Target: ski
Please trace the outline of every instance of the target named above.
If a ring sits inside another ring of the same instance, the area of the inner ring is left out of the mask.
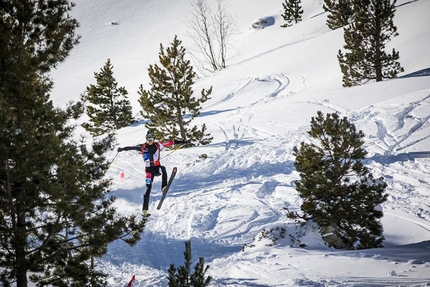
[[[157,207],[157,209],[158,211],[161,207],[163,203],[167,193],[168,192],[172,182],[175,176],[177,171],[177,167],[174,167],[168,181],[167,185],[163,188],[162,192],[162,196],[159,203]]]

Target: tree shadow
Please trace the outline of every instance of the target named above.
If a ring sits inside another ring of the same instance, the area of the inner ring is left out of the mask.
[[[216,115],[223,113],[233,111],[237,109],[235,108],[230,108],[232,109],[215,110],[210,110],[203,112],[200,113],[199,117],[211,116]]]
[[[417,77],[421,77],[430,76],[430,68],[426,68],[426,69],[419,70],[399,77],[397,78],[406,78]]]
[[[226,169],[219,173],[214,173],[209,175],[205,174],[190,174],[182,175],[182,177],[175,180],[175,188],[177,192],[176,194],[171,194],[171,196],[182,196],[189,188],[189,182],[193,182],[193,189],[203,189],[211,185],[218,185],[225,181],[228,178],[240,178],[245,177],[249,179],[258,178],[261,176],[268,178],[278,174],[290,174],[296,170],[292,161],[287,160],[275,163],[269,162],[256,163],[250,168],[234,168],[234,167]],[[232,185],[232,189],[241,185],[240,184],[236,185]]]
[[[371,157],[364,160],[363,162],[365,163],[369,163],[370,161],[374,161],[379,163],[382,164],[389,164],[397,162],[400,162],[413,161],[417,158],[426,158],[430,157],[430,151],[420,151],[422,152],[417,152],[401,153],[394,155],[386,155],[376,154]]]
[[[137,242],[135,246],[130,246],[123,241],[119,240],[115,241],[109,245],[108,252],[104,255],[102,259],[106,260],[116,265],[120,265],[126,262],[133,264],[139,265],[143,264],[152,268],[167,271],[170,265],[180,266],[184,264],[184,253],[186,240],[168,238],[165,234],[156,232],[144,231],[141,235],[141,240]],[[222,245],[203,239],[195,238],[191,238],[192,261],[196,262],[198,258],[203,257],[205,262],[209,262],[216,258],[233,254],[241,251],[242,245]]]

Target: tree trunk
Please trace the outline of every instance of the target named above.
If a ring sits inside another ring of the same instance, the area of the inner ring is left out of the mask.
[[[382,46],[381,42],[382,34],[382,24],[380,19],[376,17],[375,32],[374,36],[375,38],[375,54],[376,52],[375,59],[375,74],[376,82],[379,82],[383,80],[382,69]]]
[[[25,248],[26,246],[26,220],[25,213],[22,207],[24,204],[23,196],[23,191],[19,189],[19,195],[16,202],[17,204],[17,224],[15,227],[15,238],[14,243],[16,246],[15,251],[16,249],[16,258],[17,272],[16,276],[17,282],[17,287],[27,287],[27,275],[26,252]]]

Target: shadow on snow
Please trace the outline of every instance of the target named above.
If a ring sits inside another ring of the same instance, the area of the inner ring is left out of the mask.
[[[427,69],[424,69],[410,73],[409,74],[398,77],[399,78],[406,78],[417,77],[421,77],[430,76],[430,68],[425,68]]]
[[[125,262],[139,265],[143,264],[156,269],[167,271],[171,263],[177,267],[184,264],[185,240],[168,238],[162,233],[144,231],[141,236],[141,240],[134,246],[128,246],[125,242],[118,240],[108,246],[110,251],[102,258],[117,265],[121,265]],[[223,246],[207,240],[195,238],[191,238],[192,260],[194,266],[199,257],[204,257],[206,263],[216,258],[229,255],[233,253],[240,252],[242,245],[230,246]]]
[[[367,165],[370,161],[374,161],[377,162],[381,164],[390,164],[395,162],[399,162],[414,161],[415,158],[426,158],[430,157],[430,151],[422,151],[420,152],[419,152],[400,153],[396,155],[386,155],[376,154],[371,157],[364,160],[363,162]]]

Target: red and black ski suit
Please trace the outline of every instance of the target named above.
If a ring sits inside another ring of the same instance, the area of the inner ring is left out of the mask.
[[[161,188],[163,189],[167,184],[167,175],[166,168],[160,164],[160,151],[164,148],[176,144],[180,144],[184,141],[172,141],[157,142],[153,142],[151,145],[147,142],[136,146],[129,146],[121,148],[118,148],[119,153],[121,151],[136,150],[141,152],[143,159],[145,163],[146,181],[146,191],[143,197],[143,210],[148,210],[149,204],[150,194],[152,187],[152,182],[156,176],[162,175],[162,181]]]

